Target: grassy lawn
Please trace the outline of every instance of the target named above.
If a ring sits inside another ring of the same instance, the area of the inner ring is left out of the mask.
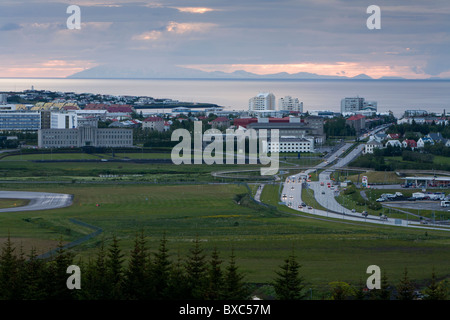
[[[390,172],[372,171],[368,171],[370,172],[361,173],[359,176],[359,183],[361,183],[362,177],[363,176],[367,176],[368,178],[369,185],[372,183],[395,184],[400,184],[404,182],[401,178],[394,173],[396,172],[388,171]],[[358,174],[350,174],[349,172],[349,175],[345,177],[341,174],[341,180],[345,179],[346,180],[350,180],[354,183],[358,182]]]
[[[19,207],[27,205],[29,202],[29,200],[21,199],[0,199],[0,209],[16,207]]]
[[[249,201],[238,204],[233,200],[237,194],[247,193],[246,186],[232,184],[208,185],[96,185],[5,184],[0,187],[6,189],[68,193],[74,195],[74,203],[71,207],[37,212],[0,213],[0,237],[5,238],[9,233],[16,243],[41,245],[39,250],[44,251],[59,240],[70,241],[93,231],[69,222],[70,217],[104,229],[102,235],[75,248],[76,259],[94,258],[102,237],[108,246],[113,235],[117,236],[123,251],[128,258],[136,234],[142,230],[147,237],[151,250],[156,251],[160,240],[165,232],[172,258],[176,260],[178,253],[184,257],[192,245],[192,240],[198,235],[207,256],[216,246],[225,262],[234,247],[237,263],[249,282],[266,283],[274,279],[274,273],[293,249],[302,267],[301,272],[313,292],[314,298],[321,299],[320,293],[329,289],[328,283],[332,281],[346,281],[356,285],[367,278],[366,270],[369,265],[376,264],[387,274],[390,281],[397,283],[406,267],[410,278],[421,283],[430,278],[433,266],[438,277],[450,279],[449,265],[450,257],[450,234],[440,231],[425,231],[364,224],[354,224],[288,215],[287,212],[297,212],[279,204],[279,184],[266,185],[262,194],[262,201],[281,209],[277,210],[264,208]]]
[[[325,208],[317,202],[314,196],[314,192],[312,189],[308,189],[302,188],[302,201],[306,203],[305,204],[312,207],[312,208],[326,211],[328,210]]]

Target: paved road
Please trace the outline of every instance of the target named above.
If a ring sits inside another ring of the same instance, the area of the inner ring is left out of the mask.
[[[330,178],[331,173],[337,168],[345,166],[358,156],[360,155],[365,145],[359,145],[343,158],[339,157],[353,144],[345,144],[328,157],[329,161],[325,161],[321,163],[313,168],[297,174],[289,176],[283,186],[281,201],[291,208],[303,212],[326,217],[347,220],[387,225],[432,229],[450,231],[450,229],[441,228],[437,225],[424,227],[418,222],[412,222],[407,220],[387,218],[382,219],[378,216],[368,215],[363,217],[362,213],[354,212],[344,207],[337,202],[335,198],[337,194],[335,188],[337,187],[332,187],[333,182]],[[337,161],[327,168],[319,174],[319,181],[311,181],[305,183],[306,187],[313,189],[315,198],[320,205],[327,209],[327,211],[303,206],[301,197],[302,183],[307,180],[310,173],[318,169],[326,167],[332,161]],[[330,187],[327,186],[330,182]]]
[[[29,199],[30,201],[28,205],[20,207],[6,208],[0,209],[0,213],[3,212],[20,212],[25,211],[46,210],[65,207],[72,205],[72,196],[68,194],[49,193],[37,192],[6,191],[0,191],[0,198],[9,199]]]

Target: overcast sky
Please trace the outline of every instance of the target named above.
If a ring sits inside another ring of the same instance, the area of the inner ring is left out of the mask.
[[[209,0],[168,0],[152,1],[96,0],[38,1],[2,0],[0,4],[0,77],[64,77],[92,67],[105,64],[123,67],[142,66],[146,68],[166,66],[184,66],[210,71],[216,70],[225,71],[244,70],[260,74],[282,72],[311,72],[319,74],[352,76],[363,73],[376,78],[383,76],[400,76],[408,78],[427,78],[431,76],[450,77],[450,1],[446,0]],[[381,9],[381,30],[369,30],[365,24],[369,16],[366,12],[368,5],[378,5]],[[78,5],[81,10],[81,30],[68,30],[66,23],[68,16],[66,10],[69,5]]]

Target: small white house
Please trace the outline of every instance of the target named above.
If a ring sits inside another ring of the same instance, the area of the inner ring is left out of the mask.
[[[398,140],[390,140],[386,142],[386,147],[390,146],[389,145],[393,147],[400,147],[400,148],[402,147],[402,143]]]

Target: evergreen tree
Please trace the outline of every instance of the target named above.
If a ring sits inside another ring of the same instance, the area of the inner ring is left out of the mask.
[[[194,242],[194,247],[190,249],[190,254],[188,255],[185,267],[186,271],[186,279],[188,291],[189,292],[187,298],[190,299],[203,299],[204,297],[205,288],[207,276],[207,266],[205,260],[205,255],[203,254],[203,250],[200,246],[199,241],[197,236]]]
[[[19,274],[18,269],[18,261],[17,257],[14,252],[15,248],[12,243],[9,234],[7,239],[2,248],[0,259],[0,300],[10,300],[17,299]]]
[[[129,264],[127,269],[125,273],[125,277],[124,288],[127,298],[133,300],[138,299],[142,299],[145,297],[146,289],[146,276],[147,252],[146,241],[142,231],[140,236],[136,235],[135,240],[134,247],[131,253]]]
[[[391,291],[386,272],[383,272],[381,279],[380,287],[381,288],[376,290],[372,290],[372,298],[376,300],[390,300],[391,298]]]
[[[239,271],[235,261],[234,248],[232,251],[230,258],[229,264],[226,269],[224,280],[224,299],[229,300],[241,300],[246,298],[249,294],[248,289],[246,285],[243,281],[244,277]]]
[[[283,300],[299,300],[305,298],[305,293],[303,292],[304,286],[304,279],[300,275],[299,270],[301,266],[298,263],[293,253],[289,257],[284,260],[284,264],[280,266],[281,270],[276,272],[277,276],[274,283],[274,288],[278,299]]]
[[[162,239],[161,239],[159,248],[155,255],[152,272],[152,280],[154,288],[156,299],[164,299],[170,297],[170,292],[168,291],[169,281],[172,265],[169,257],[167,245],[167,241],[164,234]]]
[[[74,291],[67,288],[67,278],[70,276],[67,273],[67,268],[73,264],[73,254],[64,248],[61,239],[60,241],[57,250],[56,256],[49,263],[47,270],[47,275],[46,280],[48,289],[47,294],[48,299],[62,300],[66,300],[73,299]]]
[[[408,277],[407,267],[404,271],[403,277],[400,281],[399,285],[397,287],[397,299],[400,300],[413,300],[414,298],[414,289],[415,289],[413,284]]]
[[[206,291],[206,299],[213,300],[220,300],[223,296],[224,274],[221,268],[222,261],[219,256],[217,249],[218,248],[214,248],[209,265],[208,276],[208,285]]]
[[[187,285],[187,277],[185,271],[185,267],[179,253],[178,252],[178,257],[177,261],[173,266],[171,271],[169,275],[168,284],[168,291],[170,295],[168,299],[176,300],[185,299],[189,296],[189,289]]]
[[[106,272],[105,276],[107,280],[107,294],[106,298],[115,300],[124,298],[122,292],[123,286],[123,265],[124,257],[119,246],[119,242],[115,235],[113,238],[113,242],[108,250],[106,261]]]
[[[24,287],[22,295],[22,300],[43,300],[47,298],[47,293],[45,290],[44,278],[42,275],[46,273],[46,266],[45,262],[41,259],[37,259],[37,256],[35,248],[32,248],[28,257],[28,259],[25,263],[22,269],[23,270],[23,274],[22,278],[24,282]]]
[[[447,284],[444,280],[438,283],[436,279],[436,277],[434,269],[433,269],[431,281],[430,285],[424,290],[425,296],[425,300],[447,300],[448,292],[448,288]]]
[[[360,279],[357,289],[355,291],[355,300],[365,300],[367,296],[366,290],[367,290],[366,284],[364,283],[362,279]]]

